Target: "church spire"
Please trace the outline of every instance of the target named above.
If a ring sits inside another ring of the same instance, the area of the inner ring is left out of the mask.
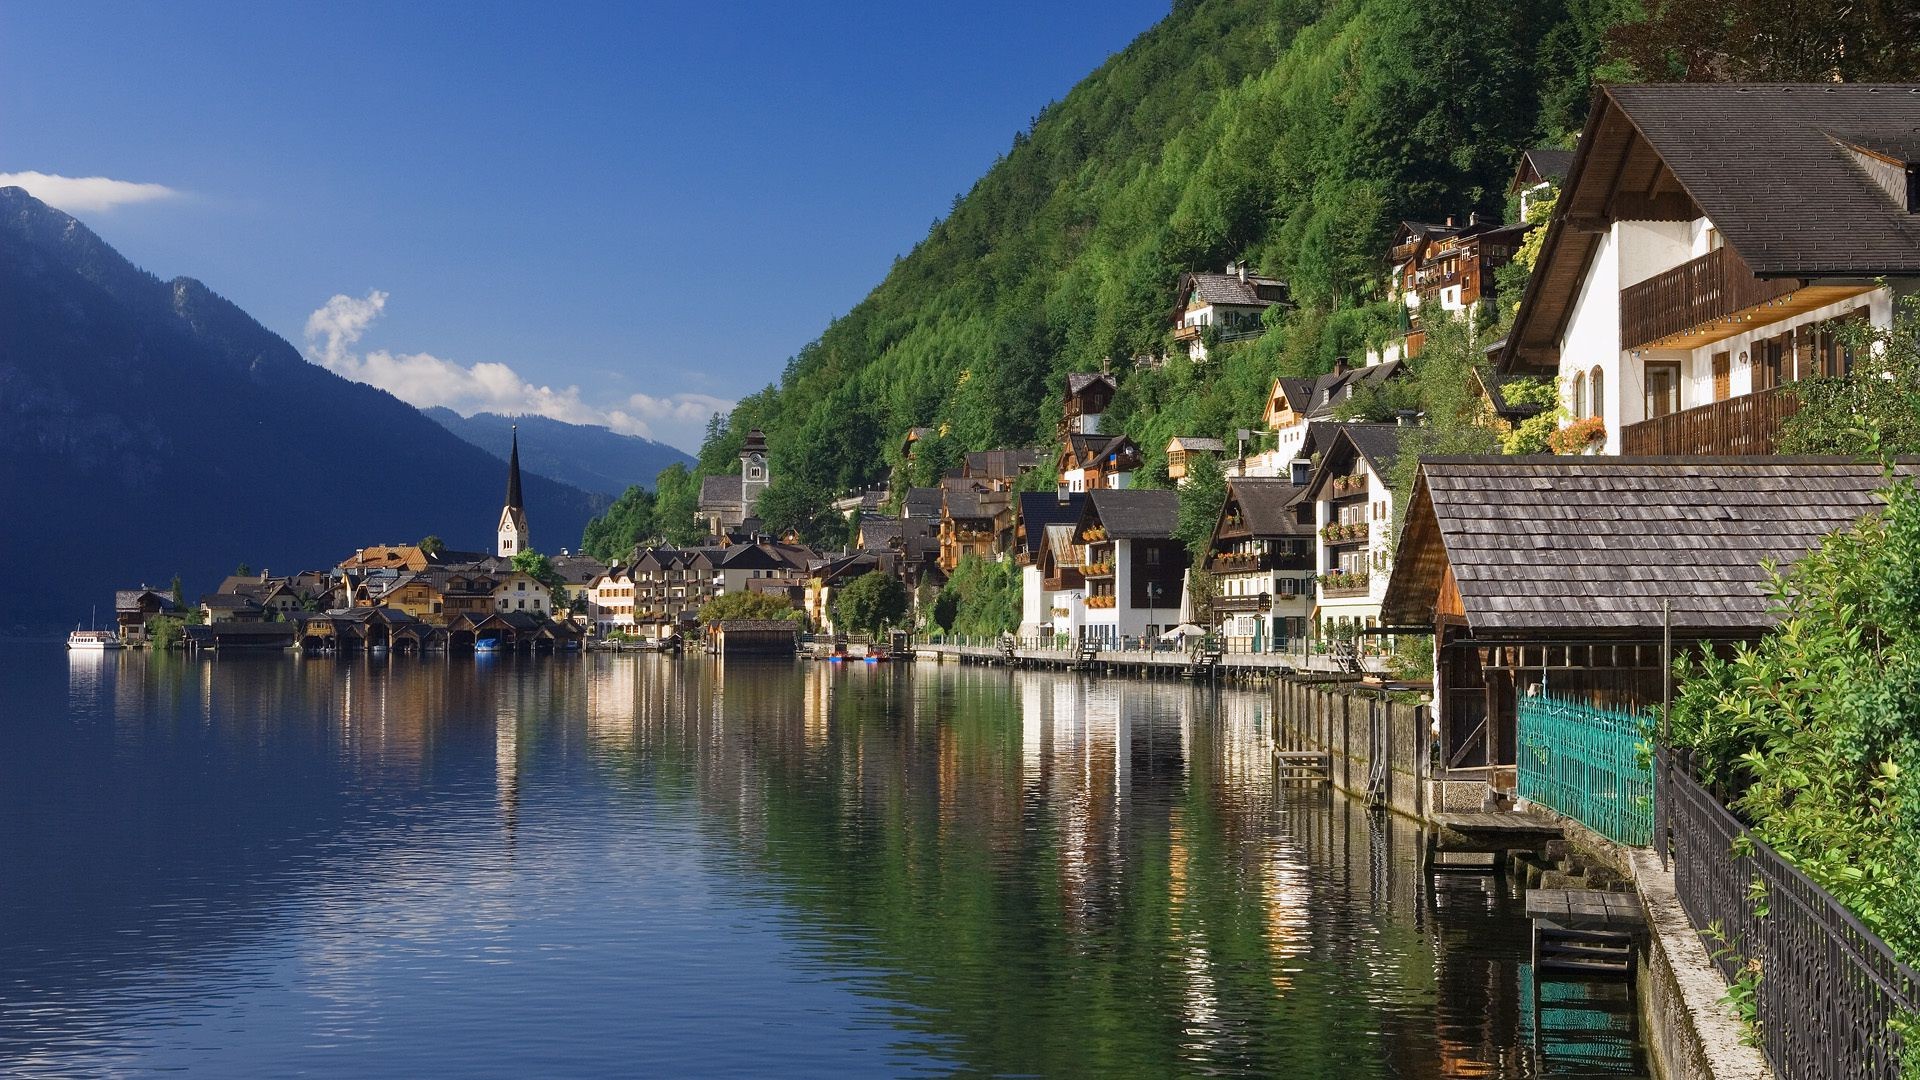
[[[513,510],[524,510],[522,496],[521,477],[517,445],[517,425],[513,425],[512,447],[510,455],[508,484],[506,495],[506,507]]]
[[[510,558],[530,549],[530,538],[522,500],[522,490],[517,441],[517,424],[514,429],[505,506],[502,508],[497,533],[497,555],[502,558]]]

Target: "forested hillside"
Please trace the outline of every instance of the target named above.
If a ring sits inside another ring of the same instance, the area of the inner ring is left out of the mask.
[[[1912,42],[1899,16],[1847,4],[1658,0],[1190,0],[1050,106],[865,299],[790,360],[779,384],[745,398],[702,448],[700,473],[730,471],[747,429],[766,430],[782,506],[816,505],[834,493],[882,480],[906,429],[925,425],[939,433],[917,449],[911,481],[924,484],[970,449],[1050,443],[1056,396],[1066,372],[1110,367],[1124,376],[1115,416],[1152,456],[1169,433],[1222,436],[1256,419],[1273,376],[1316,373],[1384,328],[1379,299],[1385,247],[1399,220],[1504,214],[1504,189],[1522,148],[1568,141],[1583,121],[1595,78],[1815,78],[1884,76],[1912,63],[1911,43],[1865,49],[1863,42]],[[1297,307],[1272,319],[1274,331],[1195,372],[1183,364],[1132,378],[1133,357],[1163,352],[1177,275],[1243,258],[1290,283]],[[690,515],[698,478],[656,509],[660,522]]]

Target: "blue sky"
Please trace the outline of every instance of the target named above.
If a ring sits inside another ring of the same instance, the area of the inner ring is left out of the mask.
[[[321,361],[419,403],[546,413],[693,445],[709,412],[775,379],[787,357],[859,300],[1039,110],[1164,15],[1168,2],[497,5],[0,3],[0,172],[80,218],[131,259],[162,277],[194,276]]]

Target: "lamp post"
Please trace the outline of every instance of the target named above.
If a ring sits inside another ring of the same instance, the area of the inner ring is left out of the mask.
[[[1154,644],[1152,631],[1154,624],[1156,601],[1160,591],[1160,585],[1156,582],[1149,582],[1146,588],[1149,601],[1148,646],[1150,652]]]

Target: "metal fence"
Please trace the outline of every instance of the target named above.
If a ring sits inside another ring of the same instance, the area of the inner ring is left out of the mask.
[[[1723,805],[1693,779],[1693,771],[1678,752],[1661,750],[1656,768],[1661,822],[1658,839],[1663,854],[1672,853],[1677,895],[1696,929],[1714,928],[1705,941],[1729,982],[1757,969],[1755,1000],[1763,1047],[1780,1080],[1893,1080],[1901,1075],[1902,1038],[1892,1025],[1912,1019],[1920,1007],[1920,975],[1894,957],[1890,949],[1831,896],[1748,831]]]
[[[1550,696],[1521,697],[1518,704],[1518,793],[1522,798],[1551,808],[1622,844],[1643,847],[1651,842],[1653,823],[1653,777],[1648,751],[1648,721],[1635,714],[1605,709],[1575,700]]]

